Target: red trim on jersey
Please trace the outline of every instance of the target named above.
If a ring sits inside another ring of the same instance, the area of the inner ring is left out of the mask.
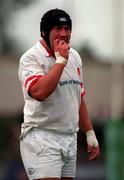
[[[38,79],[41,77],[43,76],[41,75],[32,75],[34,76],[29,76],[31,77],[27,78],[24,84],[25,88],[27,85],[27,83],[35,78],[35,79],[39,78]]]
[[[44,47],[48,53],[49,58],[50,56],[54,56],[54,54],[53,50],[48,47],[44,39],[43,39],[41,40],[40,41],[40,42]]]
[[[43,77],[39,75],[39,76],[36,77],[30,84],[27,90],[28,92],[32,86],[41,78],[39,77]]]
[[[81,81],[80,85],[82,89],[83,87],[83,83]]]

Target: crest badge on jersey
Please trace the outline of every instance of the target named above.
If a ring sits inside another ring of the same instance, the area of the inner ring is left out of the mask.
[[[80,69],[81,68],[77,67],[77,72],[80,77]]]
[[[23,70],[23,71],[22,75],[23,79],[33,74],[33,71],[29,70]]]

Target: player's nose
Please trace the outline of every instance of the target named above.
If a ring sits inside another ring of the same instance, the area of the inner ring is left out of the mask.
[[[67,36],[67,33],[65,29],[63,27],[60,32],[60,36],[64,37]]]

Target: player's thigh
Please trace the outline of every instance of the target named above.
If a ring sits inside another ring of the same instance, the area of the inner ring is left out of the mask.
[[[76,158],[75,156],[72,160],[66,161],[66,162],[62,168],[62,177],[63,179],[61,180],[67,180],[65,179],[70,180],[71,180],[75,177],[76,171]]]
[[[71,180],[75,177],[76,173],[76,169],[77,155],[77,142],[75,138],[74,140],[69,147],[68,152],[65,156],[63,153],[64,158],[63,161],[64,161],[64,165],[62,167],[62,178],[69,180]]]
[[[45,144],[47,143],[39,134],[32,132],[32,133],[30,132],[20,143],[20,149],[23,162],[25,169],[30,180],[41,179],[43,180],[44,179],[49,177],[49,180],[51,179],[54,180],[55,178],[58,180],[62,179],[61,178],[61,169],[63,165],[63,163],[61,159],[61,153],[60,149],[57,148],[52,146],[52,144]]]

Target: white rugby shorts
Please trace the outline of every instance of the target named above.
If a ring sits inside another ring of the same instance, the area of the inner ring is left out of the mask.
[[[33,129],[21,140],[20,141],[20,150],[23,163],[27,174],[30,180],[41,178],[56,177],[56,178],[67,177],[75,177],[76,167],[77,147],[77,134],[67,134],[54,132],[46,130],[41,130]]]

